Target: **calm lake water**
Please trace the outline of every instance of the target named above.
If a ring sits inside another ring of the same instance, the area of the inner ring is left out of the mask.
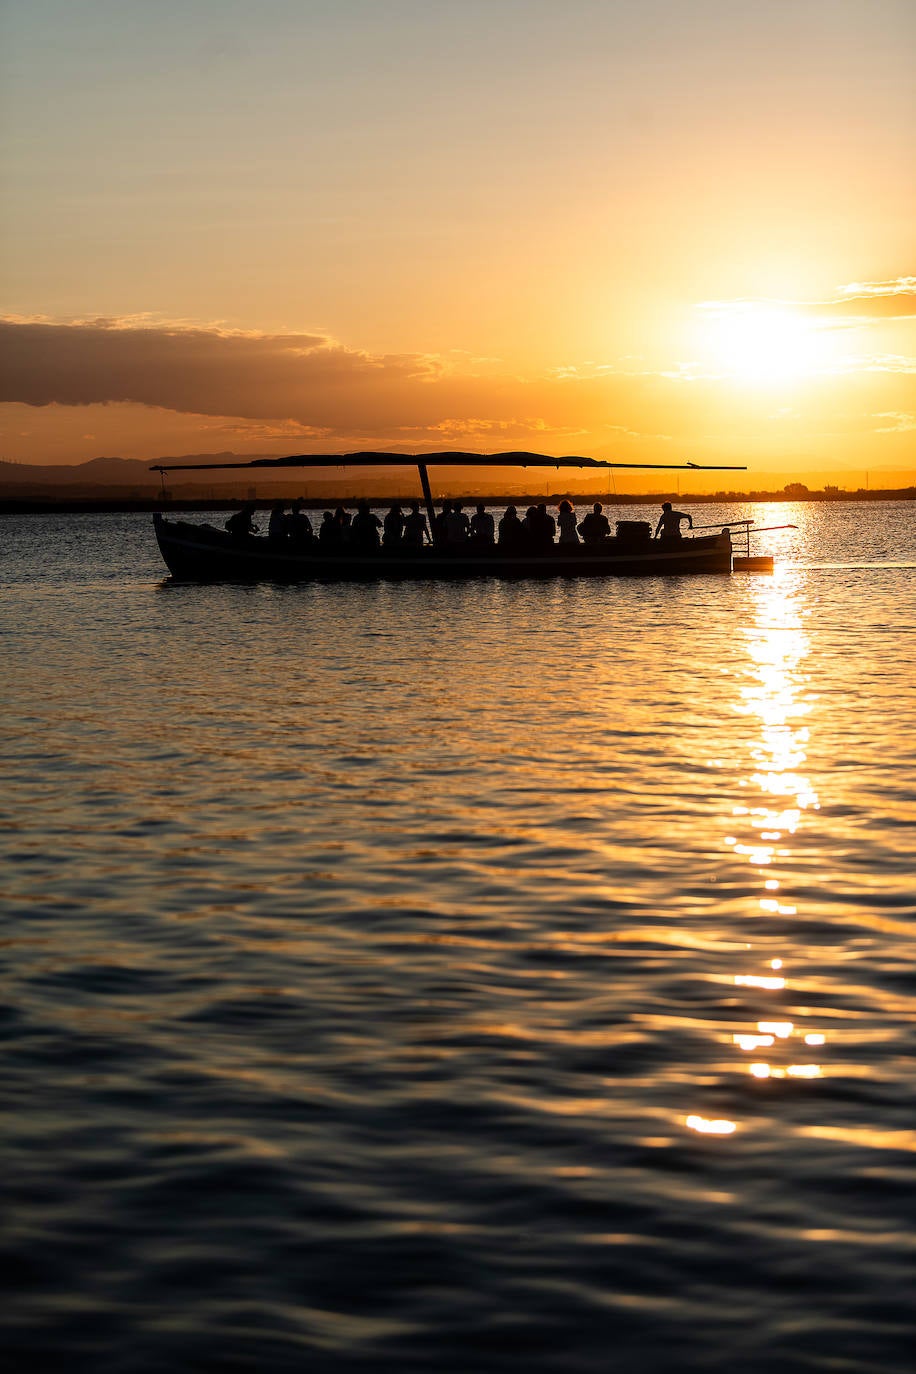
[[[916,891],[916,541],[913,504],[761,506],[762,523],[799,525],[761,540],[779,559],[775,576],[413,586],[183,587],[168,582],[145,515],[0,518],[0,642],[3,712],[0,1148],[7,1289],[0,1343],[7,1366],[130,1374],[201,1371],[697,1372],[911,1371],[916,1260]],[[698,523],[742,516],[742,508],[697,508]]]

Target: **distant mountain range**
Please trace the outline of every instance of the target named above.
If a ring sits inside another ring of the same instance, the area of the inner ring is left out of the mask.
[[[179,472],[168,465],[236,463],[250,461],[252,455],[241,456],[229,451],[140,460],[117,457],[98,457],[79,464],[63,465],[24,464],[0,460],[0,500],[18,506],[23,502],[63,504],[76,503],[81,509],[91,502],[145,502],[158,500],[163,493],[173,501],[234,500],[256,497],[264,501],[302,496],[312,501],[366,495],[415,495],[416,477],[399,467],[373,469],[370,477],[351,467],[343,477],[338,469],[320,473],[288,469],[225,470],[216,465],[212,472]],[[476,479],[476,472],[454,469],[459,481]],[[160,474],[149,470],[157,462],[168,468],[162,481]]]
[[[0,460],[0,489],[28,487],[55,487],[63,490],[86,487],[101,489],[131,489],[160,488],[160,475],[149,470],[153,463],[216,463],[222,460],[234,462],[241,460],[230,451],[150,460],[141,460],[102,456],[74,465],[43,465],[7,462]],[[198,480],[206,480],[206,475],[199,475]]]

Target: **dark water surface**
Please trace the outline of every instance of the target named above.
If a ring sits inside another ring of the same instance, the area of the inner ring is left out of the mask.
[[[3,712],[0,1144],[7,1296],[0,1318],[0,1357],[9,1367],[118,1372],[234,1370],[379,1371],[911,1371],[913,1326],[916,1053],[914,839],[916,812],[916,548],[912,505],[762,507],[765,524],[797,519],[801,529],[768,536],[780,563],[773,577],[314,587],[180,587],[165,580],[147,516],[8,517],[0,521],[0,642]]]

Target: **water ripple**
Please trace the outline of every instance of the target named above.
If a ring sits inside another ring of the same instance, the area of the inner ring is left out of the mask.
[[[867,566],[874,547],[906,548],[910,510],[907,506],[848,511],[799,506],[775,578],[451,587],[190,588],[163,584],[144,520],[81,516],[60,541],[55,521],[10,521],[3,593],[5,782],[0,808],[0,946],[5,1270],[13,1297],[0,1320],[10,1367],[139,1374],[160,1370],[459,1371],[844,1371],[910,1370],[914,1167],[911,1086],[916,992],[911,831],[916,793],[913,560]],[[55,553],[37,564],[35,531]]]

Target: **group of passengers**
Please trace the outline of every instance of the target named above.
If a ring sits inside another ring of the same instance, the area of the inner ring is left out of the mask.
[[[347,546],[364,551],[378,548],[380,542],[383,547],[418,550],[431,541],[426,517],[420,509],[419,501],[413,500],[406,515],[397,502],[391,506],[383,520],[372,512],[366,500],[357,503],[356,513],[352,516],[342,507],[338,507],[333,514],[328,510],[323,513],[318,538],[322,546],[330,550]]]
[[[478,503],[474,514],[468,517],[460,501],[444,501],[431,530],[417,500],[411,501],[406,515],[400,504],[393,503],[382,521],[373,513],[367,501],[359,501],[353,516],[342,506],[324,512],[316,535],[301,498],[293,502],[288,514],[283,500],[274,503],[268,520],[267,537],[272,545],[303,550],[317,542],[323,552],[347,547],[363,551],[381,548],[414,551],[433,543],[441,547],[486,549],[494,546],[515,551],[540,549],[557,543],[561,546],[584,544],[599,545],[611,535],[610,523],[600,502],[595,502],[591,511],[579,522],[569,500],[560,501],[556,520],[548,511],[546,503],[530,506],[521,518],[515,505],[508,506],[498,525],[483,503]],[[234,540],[243,540],[258,531],[253,522],[255,504],[250,502],[228,519],[225,527]],[[664,503],[654,537],[679,538],[682,519],[692,524],[691,515],[672,510],[670,501]]]

